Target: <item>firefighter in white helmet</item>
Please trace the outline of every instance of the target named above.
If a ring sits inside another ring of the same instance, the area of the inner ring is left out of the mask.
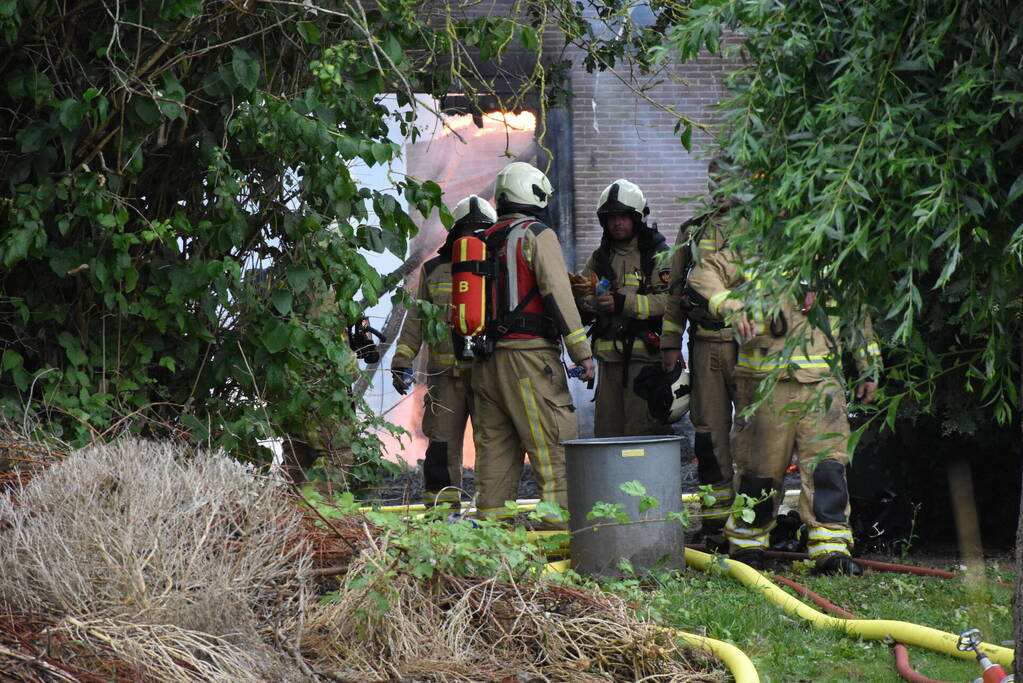
[[[574,302],[560,244],[554,231],[541,220],[554,189],[545,175],[530,164],[513,161],[498,174],[494,190],[499,220],[486,231],[487,254],[495,269],[487,290],[488,320],[484,341],[474,360],[472,386],[475,395],[474,436],[476,451],[476,505],[480,516],[494,518],[510,517],[504,501],[515,500],[524,463],[523,450],[528,455],[543,501],[555,502],[567,509],[564,448],[560,443],[577,437],[577,427],[562,356],[562,344],[573,362],[581,366],[581,379],[588,381],[595,374],[591,351]],[[543,520],[552,527],[565,527],[561,520],[551,515]]]
[[[668,299],[669,269],[668,263],[658,264],[657,255],[668,250],[663,236],[647,220],[649,209],[643,193],[636,184],[626,179],[617,179],[601,193],[597,215],[603,230],[600,246],[593,252],[581,274],[573,278],[573,285],[584,320],[593,320],[590,331],[598,364],[598,378],[595,401],[594,432],[597,437],[673,434],[672,426],[651,416],[646,400],[634,391],[635,379],[647,368],[660,375],[660,349],[661,317]]]
[[[422,426],[422,431],[429,441],[423,463],[424,503],[430,506],[448,502],[456,510],[460,505],[460,488],[462,480],[462,446],[465,429],[471,413],[473,401],[471,386],[471,358],[466,352],[464,339],[450,333],[439,342],[428,345],[428,357],[425,370],[426,393]],[[435,304],[446,319],[451,306],[452,292],[452,246],[458,238],[473,234],[479,236],[496,221],[496,213],[487,201],[476,195],[470,195],[459,202],[452,211],[454,221],[446,240],[436,256],[426,262],[420,272],[416,299]],[[416,310],[411,308],[405,320],[397,342],[391,368],[393,383],[398,393],[405,394],[413,382],[413,360],[422,348],[423,340],[421,321]]]

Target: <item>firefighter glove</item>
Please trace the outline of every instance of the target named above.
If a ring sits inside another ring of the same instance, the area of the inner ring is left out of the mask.
[[[413,382],[413,372],[411,368],[396,368],[391,368],[392,378],[392,383],[396,391],[401,395],[407,394]]]

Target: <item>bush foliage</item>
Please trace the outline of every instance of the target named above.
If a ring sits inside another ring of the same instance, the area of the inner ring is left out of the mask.
[[[372,420],[355,419],[359,404],[347,393],[359,371],[345,342],[345,328],[395,283],[372,268],[364,255],[388,250],[401,257],[416,228],[412,215],[442,206],[436,183],[391,175],[391,192],[369,189],[353,175],[352,164],[387,165],[401,150],[388,137],[388,121],[414,139],[417,134],[405,110],[416,93],[436,96],[463,89],[471,66],[451,59],[473,45],[493,59],[514,43],[539,51],[534,29],[508,19],[460,17],[456,7],[392,0],[374,4],[198,1],[59,4],[9,0],[0,3],[0,108],[4,109],[0,256],[0,410],[20,417],[26,404],[69,442],[79,445],[128,421],[140,433],[171,431],[238,453],[251,452],[258,437],[303,431],[311,419],[331,425],[346,445],[364,442]],[[272,263],[270,286],[245,273]],[[385,108],[380,94],[393,92],[398,107]]]

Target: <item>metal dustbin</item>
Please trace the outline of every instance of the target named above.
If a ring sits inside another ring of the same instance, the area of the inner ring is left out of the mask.
[[[640,575],[653,570],[682,570],[685,566],[683,525],[678,519],[666,519],[669,513],[681,513],[681,436],[637,436],[570,440],[565,442],[568,503],[570,518],[572,568],[581,574],[597,574],[620,579],[624,576],[618,566],[620,558],[626,558]],[[621,524],[610,518],[586,519],[597,502],[621,504],[630,521],[639,523]],[[648,496],[658,499],[660,504],[641,514],[639,508],[640,498],[622,491],[619,485],[629,481],[640,481]]]

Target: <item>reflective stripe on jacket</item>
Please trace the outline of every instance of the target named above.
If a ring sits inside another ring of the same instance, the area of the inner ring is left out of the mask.
[[[638,328],[659,330],[662,316],[669,297],[667,267],[657,267],[651,255],[651,273],[643,272],[643,258],[638,238],[634,237],[628,243],[612,243],[607,251],[608,261],[613,275],[613,291],[624,298],[621,312],[598,314],[595,324],[594,349],[596,359],[620,363],[623,359],[624,346],[633,338],[631,358],[638,360],[659,360],[659,349],[647,349],[641,336],[634,335]],[[593,252],[581,274],[588,278],[592,272],[596,278],[604,276],[597,262],[598,250]],[[629,328],[635,330],[632,335],[624,333]],[[663,245],[663,238],[653,246]]]
[[[747,311],[747,315],[756,323],[757,335],[740,346],[735,373],[736,377],[758,378],[780,369],[787,369],[789,378],[802,383],[811,383],[835,376],[840,348],[836,348],[842,321],[833,316],[829,318],[829,326],[833,333],[832,339],[823,331],[812,327],[800,301],[783,302],[774,326],[778,335],[772,333],[770,320],[765,320],[762,311]],[[734,251],[727,248],[706,258],[692,272],[689,282],[695,290],[708,299],[710,312],[717,318],[724,320],[745,309],[744,303],[732,296],[732,290],[745,281],[741,271],[741,261]],[[872,373],[876,379],[880,369],[880,352],[868,317],[860,330],[847,330],[845,337],[851,347],[860,373]],[[787,345],[791,355],[785,358]]]

